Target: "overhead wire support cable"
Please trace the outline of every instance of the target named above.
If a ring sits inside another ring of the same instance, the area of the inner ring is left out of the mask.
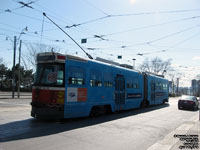
[[[125,47],[133,47],[141,45],[148,45],[155,42],[168,38],[179,34],[187,31],[195,28],[200,27],[200,25],[196,25],[191,27],[190,27],[183,30],[181,30],[177,32],[164,36],[157,39],[142,43],[140,43],[133,45],[129,45]]]
[[[119,34],[126,33],[127,32],[141,30],[151,28],[163,25],[165,25],[178,22],[185,21],[189,20],[196,19],[200,18],[200,16],[192,16],[194,17],[185,18],[177,20],[170,21],[168,22],[164,22],[162,23],[149,25],[135,28],[122,31],[110,33],[108,34],[103,35],[105,36],[109,36]]]
[[[171,46],[167,49],[164,51],[169,51],[169,50],[174,48],[181,44],[186,42],[190,40],[195,37],[200,35],[200,32],[198,32],[198,33],[191,36],[175,44]],[[154,45],[154,47],[155,47],[155,46]]]
[[[44,16],[49,20],[62,31],[76,44],[90,59],[93,59],[93,57],[84,50],[72,37],[66,32],[58,25],[46,15],[47,14],[43,12],[43,16]]]
[[[123,14],[109,15],[112,17],[118,17],[131,16],[144,15],[148,15],[161,14],[165,14],[180,13],[187,12],[196,11],[200,11],[200,9],[187,9],[189,10],[185,9],[187,10],[177,10],[167,11],[153,12],[145,12],[137,13]]]
[[[154,40],[147,42],[146,43],[146,44],[150,44],[161,40],[169,37],[174,36],[178,34],[182,33],[189,30],[199,27],[200,25],[197,25],[190,27],[180,31],[173,33],[168,35]]]
[[[118,48],[122,49],[132,47],[143,45],[150,45],[155,42],[168,38],[179,34],[187,31],[192,29],[200,27],[200,25],[197,25],[190,27],[183,30],[181,30],[177,32],[164,36],[150,41],[136,44],[132,45],[126,45],[128,46],[124,45],[116,47],[111,47],[117,49]],[[95,48],[98,49],[108,49],[106,48]],[[109,41],[108,39],[107,41]]]
[[[196,11],[200,11],[200,9],[190,9],[186,10],[176,10],[168,11],[152,12],[144,12],[138,13],[122,14],[107,14],[106,12],[105,16],[94,19],[80,23],[74,24],[70,26],[66,26],[66,28],[70,28],[79,26],[90,23],[95,22],[101,20],[108,19],[106,18],[122,17],[137,16],[143,15],[147,15],[162,14],[169,14],[178,13],[191,12]]]
[[[101,9],[97,7],[93,4],[87,0],[84,1],[86,2],[94,8],[105,15],[108,16],[108,13],[107,13]]]
[[[79,26],[90,23],[95,22],[101,20],[103,20],[107,18],[111,17],[111,15],[109,15],[95,19],[84,22],[78,24],[74,24],[70,26],[66,26],[65,28],[70,28]]]

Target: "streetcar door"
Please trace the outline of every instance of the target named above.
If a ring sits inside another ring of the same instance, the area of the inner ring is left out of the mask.
[[[154,81],[151,81],[151,104],[155,104],[155,90],[156,86]]]
[[[123,108],[124,103],[125,105],[125,79],[123,75],[119,75],[119,73],[115,78],[115,110],[122,110]]]

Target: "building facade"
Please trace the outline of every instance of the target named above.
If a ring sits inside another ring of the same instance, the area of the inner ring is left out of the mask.
[[[192,91],[192,95],[196,96],[200,96],[200,80],[193,79],[191,82]]]

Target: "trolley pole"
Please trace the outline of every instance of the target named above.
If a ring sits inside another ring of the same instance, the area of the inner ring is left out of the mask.
[[[13,60],[13,64],[12,77],[13,77],[12,82],[12,98],[14,98],[15,88],[15,64],[16,50],[16,36],[14,36],[14,49]]]
[[[20,98],[20,89],[21,75],[20,69],[21,55],[21,48],[22,40],[20,40],[19,53],[19,58],[18,71],[18,98]]]

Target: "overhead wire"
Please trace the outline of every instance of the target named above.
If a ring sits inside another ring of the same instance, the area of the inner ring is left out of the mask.
[[[177,20],[169,22],[159,24],[155,25],[146,26],[144,27],[132,29],[120,32],[113,33],[105,35],[104,36],[112,35],[121,33],[128,32],[132,30],[132,31],[134,30],[138,30],[148,28],[157,26],[171,23],[176,22],[182,21],[186,20],[199,18],[200,16],[194,16],[196,17],[187,18],[179,20]],[[182,12],[195,11],[199,11],[200,9],[193,9],[189,10],[184,10],[170,11],[156,12],[157,13],[173,13]],[[116,16],[128,16],[133,14],[126,14],[122,15],[107,15],[107,16],[92,20],[91,20],[92,22],[95,21],[107,18],[107,17]],[[25,17],[31,18],[37,20],[41,21],[43,20],[39,19],[28,16],[16,13],[16,14],[21,15]],[[149,13],[141,13],[135,14],[134,15],[145,14],[154,14],[155,12],[151,12]],[[67,28],[71,28],[73,26],[78,26],[75,24],[71,26],[66,26]],[[80,23],[82,24],[86,24],[90,22],[83,22],[85,23]],[[38,10],[34,8],[36,11],[43,12],[39,10]],[[99,10],[97,7],[95,8]],[[13,13],[12,11],[11,13]],[[79,24],[78,25],[79,27]]]
[[[43,13],[44,9],[48,10],[48,12],[50,15],[49,14],[50,17],[59,21],[65,24],[68,24],[69,22],[72,23],[72,21],[66,22],[66,19],[65,19],[61,16],[55,12],[51,11],[50,9],[43,6],[37,3],[35,3],[33,4],[43,9],[43,11],[40,10],[41,13],[42,11]],[[69,20],[68,18],[67,20]]]
[[[124,14],[110,15],[113,17],[119,17],[130,16],[145,15],[160,14],[169,14],[178,13],[191,12],[196,11],[200,11],[200,9],[187,9],[183,10],[173,10],[169,11],[171,10],[167,11],[161,11],[155,12],[157,11],[153,12],[148,12],[136,13]]]
[[[127,32],[141,30],[151,28],[160,26],[164,25],[168,25],[168,24],[180,22],[190,20],[196,19],[200,18],[200,16],[195,16],[186,18],[175,20],[170,21],[157,24],[154,24],[146,26],[135,28],[122,31],[112,33],[106,34],[103,36],[108,36],[113,35],[125,33]]]
[[[90,2],[87,0],[85,0],[86,2],[98,10],[102,12],[105,16],[94,19],[80,23],[71,25],[70,26],[66,26],[66,28],[76,27],[82,25],[93,22],[105,19],[111,17],[115,17],[130,16],[140,15],[155,14],[163,14],[174,13],[187,12],[196,11],[200,11],[200,9],[196,9],[182,10],[165,11],[155,12],[144,12],[140,13],[124,14],[110,15],[107,13],[103,11],[95,6]],[[33,19],[43,21],[40,19],[35,18],[28,16],[24,15],[25,18],[26,17],[31,18]],[[39,0],[37,0],[29,2],[32,4],[35,4],[39,6],[39,5],[35,3]],[[33,8],[34,9],[39,12],[43,12],[43,11]],[[17,14],[22,16],[24,16],[21,14]],[[19,1],[14,1],[17,2]],[[53,17],[52,15],[51,17]],[[59,20],[61,20],[60,18]]]
[[[153,43],[167,38],[178,35],[179,34],[187,31],[195,28],[200,27],[200,25],[196,25],[191,27],[178,31],[179,32],[175,32],[171,34],[158,38],[147,42],[141,43],[140,43],[133,45],[125,46],[128,47],[132,47],[141,45],[145,45]]]
[[[56,26],[64,33],[78,46],[88,57],[88,58],[93,59],[93,57],[82,48],[71,36],[67,33],[58,25],[52,20],[51,21],[51,17],[50,19],[45,13],[42,14],[48,19]]]
[[[199,51],[200,49],[199,47],[199,49],[186,47],[176,47],[176,49],[185,50],[190,50]],[[169,46],[159,45],[151,44],[149,45],[153,46],[158,49],[162,49],[162,47],[166,49],[171,47]],[[175,49],[173,48],[175,47],[171,48],[171,49]],[[178,46],[178,45],[177,44],[177,46]]]
[[[30,19],[42,22],[42,19],[40,19],[30,16],[19,13],[13,12],[9,12],[9,13],[20,16],[25,17],[29,19]],[[45,23],[49,23],[50,25],[50,22],[49,21],[45,21]]]
[[[166,49],[165,50],[165,51],[169,51],[169,50],[173,49],[179,45],[184,43],[192,39],[197,36],[200,36],[200,32],[198,33],[193,35],[175,44]],[[151,44],[150,45],[156,48],[161,49],[159,47]],[[196,50],[197,50],[197,49],[196,48]]]
[[[190,27],[183,30],[181,30],[177,32],[167,35],[157,39],[147,42],[147,44],[150,44],[161,40],[164,39],[171,37],[184,32],[195,28],[200,27],[200,25],[196,25],[191,27]]]
[[[64,40],[58,40],[56,39],[54,40],[44,36],[45,38],[43,39],[50,40],[56,42],[58,42],[63,41],[61,42],[66,41]],[[30,32],[30,31],[28,32],[34,35],[30,35],[26,34],[28,36],[37,37],[37,33],[36,35],[37,32]],[[14,26],[8,25],[4,23],[0,23],[1,24],[5,26],[9,26],[16,29],[22,29]],[[21,32],[8,30],[6,29],[2,29],[2,30],[10,32],[19,34]],[[48,22],[46,21],[45,21],[46,23]],[[10,12],[13,13],[15,12]],[[28,17],[27,15],[26,17]],[[50,23],[49,21],[48,23]],[[1,29],[0,28],[0,30],[1,30]],[[66,42],[64,42],[64,43],[65,43]],[[69,44],[69,43],[68,42],[68,44]]]
[[[125,16],[140,15],[152,14],[165,13],[177,13],[182,12],[195,11],[199,11],[200,9],[194,9],[190,10],[183,10],[171,11],[155,12],[138,13],[132,14],[127,14],[113,15],[109,15],[106,13],[103,14],[106,15],[106,16],[92,20],[91,20],[92,22],[95,21],[104,19],[110,17],[120,17]],[[171,35],[166,36],[155,40],[144,43],[141,44],[150,44],[155,42],[169,37],[178,34],[178,32],[175,33]],[[182,20],[193,19],[197,18],[200,16],[196,16],[197,17],[188,18]],[[120,47],[117,48],[124,48],[129,47],[131,46],[122,46]],[[86,21],[88,22],[83,23],[81,24],[86,24],[91,22]],[[141,29],[144,28],[148,28],[146,27],[141,27]],[[164,23],[161,25],[166,24],[168,23]],[[29,18],[31,17],[27,16],[25,16]],[[76,26],[75,24],[72,26]],[[106,40],[106,41],[110,41],[108,40],[110,39]],[[153,24],[151,27],[154,26]],[[97,8],[96,8],[96,9],[100,10]],[[79,23],[78,26],[80,25]],[[37,10],[36,8],[35,10]],[[39,12],[41,12],[40,10]],[[34,19],[36,19],[35,17]],[[173,20],[172,22],[174,22]],[[128,32],[127,30],[126,32]]]
[[[86,2],[91,6],[103,14],[107,16],[110,15],[104,11],[96,6],[94,4],[87,0],[83,0]]]
[[[43,34],[43,39],[49,41],[57,43],[61,43],[69,45],[73,45],[74,46],[73,44],[69,43],[62,39],[62,40],[51,38],[53,37],[44,36]],[[34,34],[36,33],[29,31],[25,31],[27,32],[23,35],[26,36],[33,37],[39,39],[40,39],[40,35],[38,34]],[[5,31],[12,32],[10,33],[20,34],[20,32],[11,30],[4,29],[0,29],[0,30]],[[0,33],[0,35],[2,35],[6,37],[10,36],[5,33],[3,34],[4,33]]]
[[[165,14],[180,13],[187,12],[200,11],[200,9],[191,9],[187,10],[179,10],[169,11],[153,12],[144,12],[140,13],[124,14],[119,14],[113,15],[113,14],[102,16],[104,17],[101,17],[93,19],[80,23],[74,24],[67,26],[65,27],[68,28],[77,27],[83,25],[94,22],[102,20],[109,18],[118,17],[124,17],[133,16],[146,15],[161,14]]]
[[[57,17],[58,15],[55,16],[55,15],[49,15],[50,17],[53,18],[65,24],[68,24],[68,22],[66,22],[66,20],[60,19],[64,17],[59,18]],[[36,8],[32,7],[32,9],[40,13],[44,12],[42,10],[36,9]],[[33,4],[40,7],[42,7],[46,9],[48,8],[46,8],[36,3],[36,1]],[[54,28],[54,29],[50,29],[50,30],[44,30],[45,31],[59,30]],[[77,32],[82,32],[76,29],[74,29],[74,28],[72,29],[73,30],[77,31]],[[27,16],[25,16],[26,18]],[[34,19],[33,17],[32,19]],[[81,27],[82,29],[83,27]],[[55,14],[55,13],[52,13]],[[42,20],[39,20],[42,21]],[[49,9],[48,9],[49,10]],[[48,23],[49,23],[49,22]],[[88,30],[88,29],[87,30]],[[88,31],[87,32],[88,32]]]
[[[188,38],[185,39],[180,42],[177,43],[173,45],[166,49],[162,49],[157,46],[151,44],[147,44],[150,46],[160,50],[160,51],[151,52],[147,53],[138,53],[137,55],[143,56],[144,55],[152,54],[157,53],[166,52],[170,50],[183,43],[185,43],[185,42],[190,40],[195,37],[200,35],[200,31],[199,33],[193,35]]]
[[[1,13],[11,12],[15,10],[21,9],[25,7],[33,8],[29,5],[34,3],[40,0],[29,1],[31,2],[25,3],[22,1],[11,0],[14,2],[21,4],[22,6],[11,9],[7,9],[3,10],[1,9],[2,12],[0,12]]]
[[[136,28],[126,30],[117,32],[109,33],[110,34],[99,35],[101,38],[106,37],[112,35],[121,34],[132,31],[141,30],[155,27],[163,25],[167,25],[168,24],[180,22],[185,21],[196,19],[199,19],[200,17],[200,16],[194,16],[192,17],[186,18],[175,20],[162,23],[150,25]],[[107,42],[122,43],[132,43],[130,42],[124,41],[114,40],[107,38],[106,39]],[[96,40],[89,43],[92,43],[102,41],[102,39],[98,39],[100,40]],[[97,38],[97,35],[96,37],[92,36],[93,37],[85,37],[88,39]]]
[[[123,49],[132,47],[144,45],[148,45],[161,40],[174,36],[175,36],[181,33],[185,32],[189,30],[191,30],[195,28],[200,27],[200,25],[197,25],[190,27],[183,30],[181,30],[177,32],[164,36],[150,41],[136,44],[132,45],[126,45],[128,46],[124,45],[117,47],[112,47],[112,49],[119,49],[117,48],[122,49]],[[96,49],[110,49],[108,47],[106,48],[93,48]]]
[[[69,24],[69,22],[72,24],[74,23],[68,19],[63,19],[63,17],[59,15],[47,8],[38,4],[39,3],[35,3],[33,4],[41,8],[48,10],[49,13],[50,11],[50,15],[48,15],[52,18],[65,24]],[[79,28],[81,28],[81,30],[79,30],[76,28],[70,28],[73,30],[80,33],[84,33],[85,35],[85,32],[83,31],[85,31],[90,34],[92,35],[95,34],[90,32],[92,31],[88,31],[90,30],[84,27],[80,26]],[[45,33],[47,31],[51,31],[60,30],[57,28],[52,28],[50,29],[44,29]],[[70,21],[68,22],[65,21],[68,20]],[[63,28],[64,28],[67,26],[65,25]],[[42,11],[40,10],[40,12],[44,12]],[[51,15],[52,14],[54,15]]]

